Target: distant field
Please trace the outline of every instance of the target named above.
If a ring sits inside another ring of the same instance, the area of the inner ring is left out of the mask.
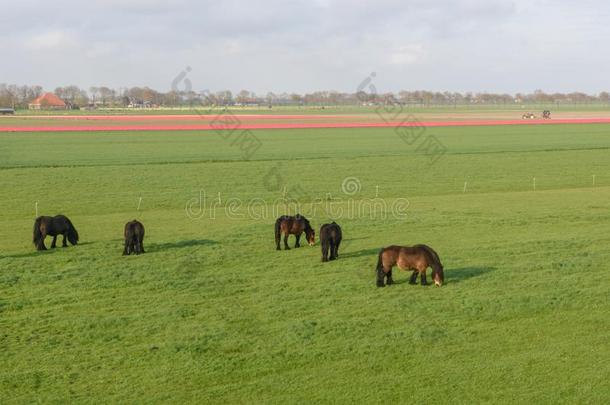
[[[26,132],[119,131],[186,131],[227,130],[284,129],[355,128],[408,127],[525,125],[573,124],[610,123],[610,111],[555,111],[552,119],[542,119],[539,113],[535,119],[522,119],[522,111],[472,109],[465,111],[435,112],[431,109],[424,111],[414,111],[402,106],[385,106],[354,113],[346,113],[336,110],[334,114],[292,113],[280,110],[273,114],[255,114],[234,109],[214,110],[190,110],[191,114],[176,114],[169,111],[161,111],[157,114],[146,114],[110,115],[98,113],[94,114],[63,114],[59,111],[54,114],[4,116],[0,121],[0,132]]]
[[[0,133],[0,180],[4,192],[0,204],[0,403],[60,402],[341,403],[606,403],[610,397],[609,364],[610,232],[610,124],[426,128],[423,137],[432,136],[447,150],[434,164],[418,142],[404,143],[392,128],[255,130],[262,147],[246,159],[231,137],[193,131],[33,133]],[[333,218],[342,225],[346,240],[338,262],[320,263],[320,245],[276,253],[273,240],[274,208],[284,195],[297,198],[316,229]],[[441,288],[410,286],[406,272],[395,276],[399,284],[379,290],[373,283],[378,250],[384,245],[426,243],[438,250],[446,268],[446,285]],[[41,215],[67,214],[79,230],[82,245],[38,254],[30,243],[36,201]],[[136,217],[146,225],[145,256],[121,258],[123,224]],[[376,210],[375,215],[346,215],[351,205],[378,198],[387,208],[397,201],[408,201],[400,218]],[[220,197],[213,219],[196,201],[204,192],[209,205]],[[314,203],[335,200],[334,214]],[[343,186],[348,177],[358,188],[350,195]],[[245,207],[257,201],[253,213]]]
[[[96,110],[63,110],[51,111],[29,110],[18,110],[16,115],[89,115],[93,114],[112,115],[138,115],[145,114],[150,115],[167,114],[171,115],[180,114],[192,114],[194,110],[201,114],[216,114],[221,111],[262,115],[274,114],[362,114],[375,113],[379,108],[372,106],[276,106],[269,108],[264,106],[256,107],[233,106],[229,107],[216,107],[200,106],[177,108],[136,109],[130,108],[100,108]],[[470,105],[434,105],[424,106],[416,104],[408,104],[401,107],[406,111],[414,113],[480,113],[490,113],[512,111],[516,112],[523,111],[541,112],[546,109],[556,112],[610,112],[610,104],[526,104]]]

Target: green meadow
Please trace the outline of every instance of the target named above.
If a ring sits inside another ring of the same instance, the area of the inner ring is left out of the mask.
[[[429,128],[420,139],[432,136],[447,150],[443,155],[430,157],[419,141],[407,144],[390,128],[366,129],[254,130],[261,147],[246,157],[237,143],[212,132],[0,133],[0,403],[98,403],[519,403],[607,403],[610,397],[610,326],[610,125],[566,125]],[[408,273],[394,271],[397,284],[382,289],[374,287],[377,254],[382,245],[426,243],[437,250],[445,266],[445,283],[441,288],[408,285]],[[298,210],[309,218],[316,229],[334,219],[343,227],[344,243],[335,262],[321,263],[319,245],[276,252],[273,231],[275,216]],[[81,234],[79,246],[36,252],[31,242],[36,208],[40,215],[67,214]],[[122,257],[122,225],[136,217],[146,225],[145,255]],[[351,207],[374,202],[376,209],[357,213]]]

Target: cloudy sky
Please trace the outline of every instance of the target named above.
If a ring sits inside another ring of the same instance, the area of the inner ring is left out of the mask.
[[[610,89],[610,54],[607,50],[610,37],[610,4],[604,0],[382,0],[368,1],[346,0],[216,0],[212,1],[110,0],[66,1],[0,0],[0,83],[38,84],[50,90],[60,85],[75,84],[85,88],[102,85],[117,88],[127,86],[148,86],[164,91],[170,88],[172,80],[189,65],[192,69],[188,76],[195,90],[247,89],[258,93],[327,90],[353,92],[371,72],[376,72],[375,85],[380,92],[419,89],[460,91],[529,92],[539,88],[549,92],[583,91],[593,93]]]

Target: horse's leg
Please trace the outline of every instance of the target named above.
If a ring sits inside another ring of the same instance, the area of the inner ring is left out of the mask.
[[[135,254],[138,255],[141,253],[140,248],[140,240],[139,236],[135,236],[134,244]]]
[[[124,255],[129,255],[129,240],[127,239],[126,238],[124,244],[124,248],[123,255],[126,256]]]
[[[386,285],[390,285],[394,284],[394,282],[392,278],[392,269],[390,269],[388,273],[387,271],[386,278]]]
[[[288,245],[288,239],[289,235],[290,234],[286,233],[284,235],[284,242],[285,250],[290,250],[289,246]]]
[[[42,235],[40,241],[42,249],[40,250],[47,250],[46,246],[45,245],[46,236],[49,235],[46,232],[46,228],[45,231],[42,232]]]
[[[377,270],[377,276],[376,283],[377,287],[385,287],[384,280],[385,275],[386,277],[386,272],[383,266],[380,266]],[[391,267],[390,270],[391,272]]]
[[[145,253],[143,246],[143,239],[141,236],[139,242],[140,253]]]
[[[297,233],[299,234],[295,234],[296,239],[295,248],[299,248],[300,246],[300,241],[301,233]]]
[[[340,241],[337,241],[334,246],[334,259],[338,259],[338,251],[340,243]]]
[[[62,242],[62,247],[68,247],[67,240],[67,233],[63,233],[62,236],[63,237]]]
[[[421,279],[420,281],[422,286],[426,286],[427,284],[426,273],[426,269],[422,270],[424,271],[420,271]]]
[[[42,251],[47,249],[44,243],[44,241],[46,237],[46,233],[42,232],[41,235],[39,242],[38,240],[37,250]]]
[[[321,243],[322,249],[322,262],[327,262],[328,260],[328,256],[329,250],[328,241],[324,241]],[[332,252],[331,255],[332,257]]]
[[[142,239],[142,235],[138,235],[136,238],[136,247],[137,253],[138,255],[142,253],[143,253],[143,246]]]
[[[417,283],[416,281],[418,273],[417,270],[414,270],[410,278],[409,283],[409,284],[413,284],[413,285]]]

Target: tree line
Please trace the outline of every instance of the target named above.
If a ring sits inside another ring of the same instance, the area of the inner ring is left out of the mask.
[[[499,93],[451,92],[435,92],[422,90],[412,91],[403,90],[395,93],[374,94],[363,92],[348,93],[333,91],[319,91],[305,94],[268,92],[263,96],[247,90],[242,90],[235,94],[228,90],[218,91],[213,93],[207,92],[183,91],[174,90],[162,92],[146,87],[137,87],[114,89],[105,86],[91,87],[87,90],[74,85],[55,88],[52,92],[74,108],[121,107],[184,107],[200,105],[229,106],[251,105],[266,106],[278,105],[317,106],[365,105],[400,104],[416,106],[487,105],[532,104],[610,104],[610,93],[604,91],[594,95],[581,92],[561,93],[546,93],[540,89],[531,93],[503,94]],[[41,86],[0,84],[0,107],[10,107],[18,109],[28,108],[28,104],[45,92]]]

